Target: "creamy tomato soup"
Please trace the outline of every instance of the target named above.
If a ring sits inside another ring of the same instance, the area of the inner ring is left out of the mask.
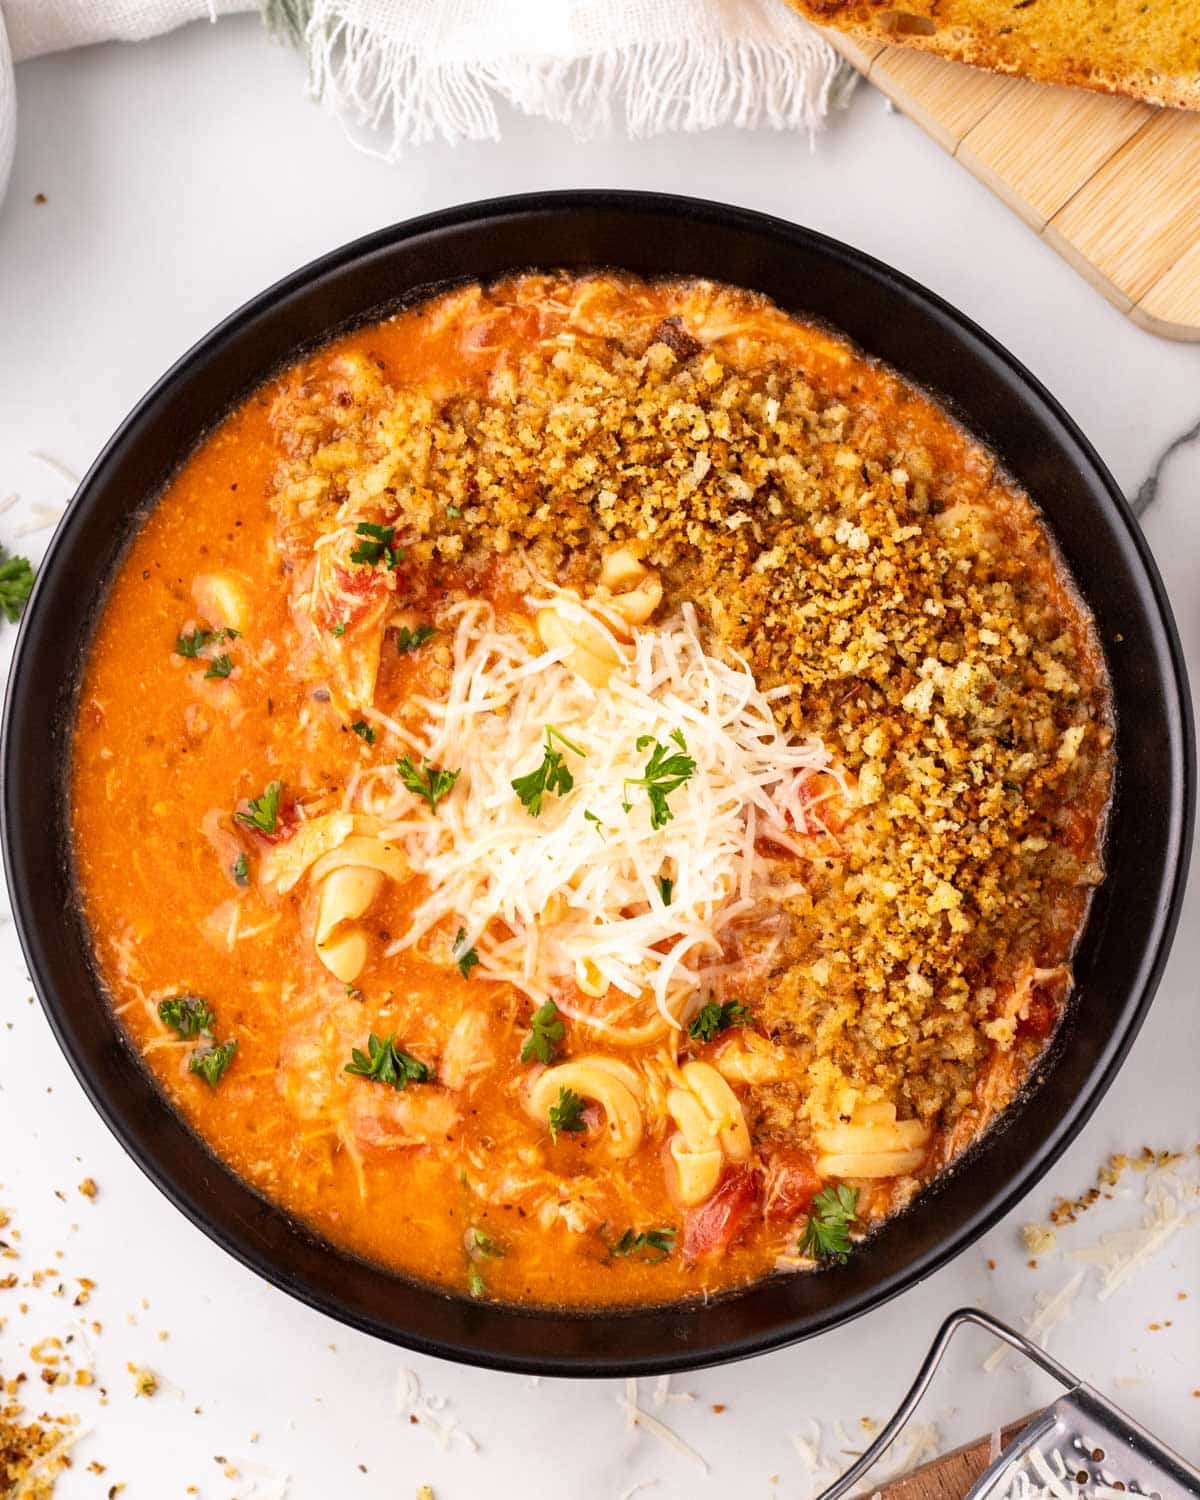
[[[564,273],[460,288],[327,345],[259,389],[191,454],[128,549],[99,622],[79,693],[72,789],[78,883],[115,1018],[175,1106],[234,1171],[340,1247],[475,1297],[562,1304],[660,1302],[835,1264],[959,1155],[1014,1098],[1055,1028],[1071,986],[1070,956],[1096,883],[1112,770],[1109,689],[1091,623],[1030,500],[938,404],[834,335],[728,286]]]

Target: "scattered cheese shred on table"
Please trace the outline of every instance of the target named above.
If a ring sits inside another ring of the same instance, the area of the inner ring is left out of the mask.
[[[625,1381],[625,1394],[616,1396],[617,1403],[626,1413],[628,1428],[641,1427],[679,1454],[696,1464],[706,1473],[710,1472],[710,1466],[704,1458],[667,1425],[641,1408],[638,1403],[638,1382],[634,1377]]]
[[[458,1418],[449,1412],[447,1399],[436,1394],[424,1392],[418,1375],[411,1369],[403,1367],[398,1371],[394,1404],[397,1415],[415,1417],[420,1425],[426,1427],[443,1450],[448,1450],[456,1437],[472,1453],[478,1452],[479,1444],[472,1434],[461,1426]]]

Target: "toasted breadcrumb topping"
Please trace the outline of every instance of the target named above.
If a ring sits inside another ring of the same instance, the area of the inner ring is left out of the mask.
[[[713,648],[745,657],[763,687],[791,686],[778,711],[786,726],[820,735],[856,777],[858,812],[792,905],[795,927],[762,1009],[771,1034],[808,1051],[807,1080],[756,1090],[759,1130],[846,1117],[860,1099],[892,1098],[907,1114],[941,1122],[954,1149],[1010,1097],[1047,1034],[1028,1024],[1039,986],[1051,984],[1056,1015],[1071,980],[1065,967],[1092,888],[1102,877],[1099,852],[1111,776],[1108,681],[1093,630],[1032,503],[938,405],[843,343],[748,294],[695,282],[679,285],[675,317],[664,322],[636,281],[606,277],[522,277],[488,291],[473,287],[431,306],[428,316],[460,339],[466,371],[439,391],[389,383],[386,371],[358,355],[303,365],[277,393],[273,421],[284,453],[275,501],[288,543],[308,550],[335,510],[394,523],[412,571],[522,559],[563,584],[594,579],[604,550],[625,543],[663,574],[667,606],[692,600],[705,617]],[[469,357],[503,324],[527,327],[534,308],[540,321],[521,353],[472,364]]]

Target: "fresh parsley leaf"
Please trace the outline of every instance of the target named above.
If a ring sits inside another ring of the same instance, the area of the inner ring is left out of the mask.
[[[675,1247],[677,1232],[673,1226],[635,1232],[632,1228],[626,1229],[618,1240],[609,1245],[609,1255],[615,1257],[628,1257],[633,1256],[653,1262],[664,1260],[670,1255]]]
[[[190,632],[177,637],[176,648],[176,653],[189,659],[197,657],[204,648],[218,640],[219,632],[210,631],[197,627]]]
[[[219,1043],[212,1034],[217,1016],[205,998],[185,993],[164,999],[158,1006],[158,1015],[163,1024],[174,1030],[181,1039],[202,1038],[202,1044],[190,1052],[188,1059],[188,1071],[203,1078],[214,1089],[232,1061],[237,1045],[236,1039]]]
[[[398,1047],[393,1036],[382,1039],[372,1032],[368,1040],[368,1050],[366,1054],[357,1048],[352,1048],[352,1061],[343,1069],[347,1073],[381,1083],[402,1092],[409,1083],[428,1082],[432,1077],[428,1066]]]
[[[461,509],[456,505],[450,504],[446,506],[445,514],[448,518],[457,518],[461,516]]]
[[[413,629],[403,625],[399,630],[396,639],[396,646],[399,654],[406,654],[415,650],[438,633],[434,626],[426,624],[421,624]]]
[[[562,1042],[566,1031],[556,1004],[551,998],[534,1011],[530,1019],[530,1032],[521,1049],[520,1058],[521,1063],[529,1063],[535,1060],[548,1065],[552,1060],[558,1045]]]
[[[176,652],[186,658],[195,659],[209,646],[240,638],[242,633],[234,628],[211,630],[195,627],[191,632],[177,636]],[[212,666],[219,667],[223,663],[229,664],[220,670],[208,670],[205,675],[209,677],[226,677],[232,669],[232,662],[228,656],[217,657]]]
[[[851,1223],[855,1220],[859,1190],[842,1184],[824,1189],[813,1198],[804,1234],[799,1245],[799,1254],[840,1264],[845,1262],[852,1247],[849,1232]]]
[[[212,678],[225,679],[230,675],[233,669],[232,657],[228,654],[223,654],[210,661],[204,675],[206,679]]]
[[[472,969],[480,963],[480,958],[475,948],[466,946],[467,933],[461,926],[456,935],[452,949],[452,957],[464,978],[469,978]]]
[[[657,883],[661,898],[664,906],[671,904],[673,892],[673,880],[665,876],[658,876]]]
[[[629,812],[632,806],[628,799],[628,787],[637,786],[645,788],[651,809],[651,827],[658,830],[673,818],[667,799],[693,775],[696,769],[696,762],[687,752],[687,747],[681,729],[671,731],[669,738],[678,748],[677,752],[647,734],[637,738],[636,747],[640,752],[653,746],[643,777],[626,779],[624,786],[625,790],[624,811]]]
[[[408,754],[396,761],[396,768],[406,789],[427,801],[432,811],[436,812],[438,803],[449,795],[460,774],[459,770],[450,771],[432,765],[427,761],[423,761],[420,771],[415,766]]]
[[[526,810],[535,817],[540,815],[543,798],[548,792],[563,796],[574,787],[574,778],[565,763],[563,753],[553,748],[554,739],[581,757],[587,754],[552,726],[546,726],[544,733],[544,753],[542,762],[534,771],[513,780],[511,784]]]
[[[483,1258],[502,1258],[508,1254],[507,1248],[492,1236],[476,1226],[472,1226],[467,1233],[467,1252],[472,1259]]]
[[[220,1043],[213,1041],[208,1045],[195,1049],[188,1058],[188,1071],[203,1078],[211,1088],[215,1088],[232,1062],[238,1044],[235,1039]]]
[[[331,628],[331,634],[335,637],[339,638],[343,636],[346,630],[346,622],[340,621]]]
[[[585,810],[583,815],[585,820],[593,824],[596,828],[602,839],[606,837],[602,823],[600,819],[595,813],[590,810]]]
[[[699,1011],[688,1026],[689,1037],[702,1042],[710,1042],[720,1033],[732,1027],[748,1024],[751,1019],[751,1013],[745,1005],[735,1001],[719,1004],[711,999]]]
[[[270,783],[259,798],[248,799],[247,811],[237,810],[234,814],[234,820],[253,830],[266,835],[275,834],[277,827],[281,783],[277,781]]]
[[[376,730],[364,720],[360,719],[350,725],[352,731],[369,745],[373,745],[376,740]]]
[[[249,885],[249,874],[247,857],[244,852],[239,854],[232,867],[232,873],[236,884],[243,887]]]
[[[357,535],[367,539],[358,543],[350,553],[350,562],[373,566],[382,561],[388,569],[394,568],[404,556],[404,549],[395,544],[395,528],[368,522],[358,523],[355,529]]]
[[[570,1088],[560,1087],[558,1101],[549,1107],[548,1120],[552,1140],[556,1142],[560,1132],[569,1133],[581,1133],[587,1128],[583,1119],[584,1101],[580,1095]]]
[[[188,1039],[210,1031],[217,1017],[205,997],[185,993],[162,1000],[158,1006],[158,1015],[163,1024],[176,1031],[180,1038]]]
[[[0,605],[9,623],[17,623],[33,587],[34,571],[28,559],[22,556],[4,556],[0,550]]]

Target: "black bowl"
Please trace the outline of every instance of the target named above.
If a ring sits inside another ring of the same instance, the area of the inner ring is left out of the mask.
[[[3,839],[8,882],[30,972],[55,1034],[91,1100],[127,1150],[176,1206],[228,1251],[277,1286],[350,1325],[431,1354],[513,1370],[585,1376],[662,1372],[742,1357],[812,1335],[875,1307],[943,1265],[1010,1209],[1065,1149],[1107,1089],[1150,1005],[1180,908],[1193,811],[1192,730],[1184,667],[1165,591],[1136,522],[1097,454],[1040,384],[979,328],[910,280],[857,252],[805,229],[744,210],[660,195],[584,192],[514,198],[449,210],[368,236],[292,275],[236,312],[179,361],[134,410],[86,476],[44,562],[20,635],[3,719]],[[1041,507],[1100,629],[1116,695],[1119,775],[1108,840],[1109,877],[1096,896],[1077,955],[1077,999],[1031,1093],[955,1170],[873,1238],[844,1266],[818,1275],[769,1280],[707,1304],[593,1314],[479,1305],[388,1273],[329,1247],[231,1174],[168,1106],[122,1036],[97,981],[72,874],[64,786],[78,670],[121,550],[183,458],[230,406],[303,349],[457,278],[490,278],[518,268],[599,267],[713,278],[764,292],[788,310],[825,320],[945,402],[995,452]]]

